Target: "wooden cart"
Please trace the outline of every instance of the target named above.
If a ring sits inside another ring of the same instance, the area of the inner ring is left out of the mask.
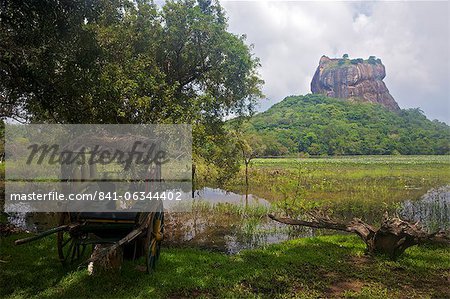
[[[57,233],[57,248],[59,259],[64,265],[76,263],[90,262],[94,259],[87,251],[88,247],[92,252],[96,245],[110,244],[102,249],[101,254],[96,259],[109,254],[121,246],[128,255],[135,259],[145,254],[147,270],[149,273],[155,270],[156,264],[159,257],[161,244],[164,234],[164,211],[162,202],[155,202],[151,212],[80,212],[60,213],[59,226],[43,232],[35,236],[15,241],[16,245],[24,244]],[[64,181],[64,187],[72,192],[82,193],[95,185],[101,190],[110,188],[112,183],[108,181],[98,180],[96,164],[71,167],[61,166],[62,178],[70,177]],[[155,182],[161,182],[161,165],[155,165],[150,170],[148,166],[143,170],[146,174],[146,179],[138,183],[140,191],[148,191],[154,187]],[[118,142],[117,137],[107,140],[103,135],[101,143],[110,148],[119,148],[127,151],[127,142]],[[87,142],[95,143],[95,137],[88,137],[84,136],[82,140],[76,140],[71,143],[72,150]],[[143,137],[125,136],[129,139]]]
[[[163,238],[164,230],[164,213],[162,209],[160,211],[147,213],[63,213],[60,217],[60,226],[51,229],[32,237],[16,240],[15,244],[19,245],[34,241],[53,234],[57,233],[57,248],[59,259],[64,265],[87,262],[92,260],[87,253],[89,247],[92,251],[94,246],[102,244],[110,244],[111,246],[104,248],[103,256],[122,246],[134,252],[131,255],[133,260],[145,254],[147,270],[150,273],[155,270],[156,264],[159,257],[161,242]]]

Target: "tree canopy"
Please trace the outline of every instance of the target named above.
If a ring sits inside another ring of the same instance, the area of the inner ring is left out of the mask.
[[[2,42],[0,48],[0,95],[3,102],[0,117],[12,117],[20,120],[68,123],[217,123],[227,114],[234,113],[238,115],[251,113],[256,100],[261,97],[260,86],[262,82],[257,74],[258,60],[252,55],[250,47],[244,43],[244,36],[237,36],[227,31],[227,20],[220,4],[205,0],[167,1],[161,8],[148,1],[126,1],[86,0],[66,1],[47,0],[43,1],[28,1],[23,5],[13,1],[3,2],[0,13],[0,38]]]
[[[11,118],[25,122],[84,123],[187,123],[193,125],[194,157],[202,157],[202,161],[213,161],[222,171],[227,168],[232,173],[238,160],[223,128],[224,117],[230,114],[243,116],[252,114],[257,100],[262,97],[260,89],[263,83],[258,74],[259,60],[252,53],[251,47],[245,43],[245,35],[240,36],[227,32],[227,19],[220,3],[209,0],[169,0],[159,7],[151,1],[91,0],[43,0],[20,3],[15,1],[2,2],[0,9],[0,70],[0,118]]]

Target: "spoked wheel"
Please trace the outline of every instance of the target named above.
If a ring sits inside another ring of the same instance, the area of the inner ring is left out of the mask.
[[[60,260],[63,265],[67,265],[79,260],[83,257],[86,250],[86,244],[81,243],[86,237],[86,235],[81,233],[76,233],[68,231],[61,231],[57,233],[57,243],[58,255]],[[60,218],[60,225],[69,224],[69,213],[63,213]]]
[[[152,215],[151,225],[149,226],[145,244],[146,252],[146,258],[147,272],[151,273],[155,270],[157,261],[160,255],[160,251],[161,243],[163,239],[164,227],[164,211],[156,212]]]

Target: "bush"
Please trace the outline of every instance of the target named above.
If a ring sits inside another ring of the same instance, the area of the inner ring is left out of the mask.
[[[377,62],[376,57],[374,56],[370,56],[368,60],[368,63],[371,64],[376,64]]]

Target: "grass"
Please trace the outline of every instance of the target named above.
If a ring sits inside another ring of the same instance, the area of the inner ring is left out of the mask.
[[[50,237],[31,244],[16,247],[11,243],[20,236],[12,236],[1,239],[0,256],[1,263],[0,274],[0,296],[6,298],[76,298],[81,297],[104,298],[118,297],[131,298],[190,298],[194,297],[289,298],[347,297],[352,298],[395,298],[434,297],[441,298],[450,296],[448,285],[450,262],[450,248],[428,247],[419,247],[411,248],[397,261],[390,261],[382,257],[371,259],[364,256],[364,245],[357,237],[343,235],[301,239],[270,246],[264,249],[245,251],[232,256],[196,249],[177,249],[163,248],[160,262],[156,273],[150,276],[135,269],[144,264],[143,260],[125,262],[121,271],[118,275],[89,276],[85,269],[63,268],[56,259],[55,239]]]

